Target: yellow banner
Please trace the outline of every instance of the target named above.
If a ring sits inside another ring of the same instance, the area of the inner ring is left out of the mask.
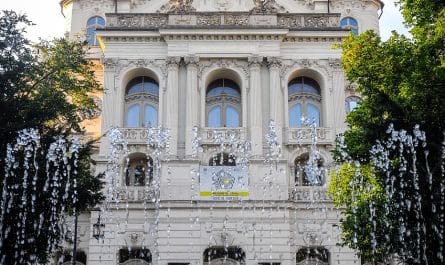
[[[210,191],[201,191],[200,194],[201,197],[247,197],[249,196],[249,192],[247,191],[235,192],[213,191],[215,192]]]

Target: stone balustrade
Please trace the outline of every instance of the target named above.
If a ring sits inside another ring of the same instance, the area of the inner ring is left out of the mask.
[[[290,193],[290,199],[296,202],[309,202],[313,201],[320,202],[328,202],[332,201],[328,195],[327,193],[327,189],[322,187],[299,186],[294,186],[296,187],[293,187]]]
[[[122,128],[121,130],[127,143],[131,145],[134,144],[147,144],[149,129],[147,128]],[[157,130],[159,129],[153,128],[150,130]]]
[[[312,129],[307,127],[302,128],[286,128],[284,131],[284,143],[287,145],[293,145],[312,144]],[[333,128],[319,127],[316,130],[316,138],[317,136],[316,143],[319,144],[334,144],[335,140],[335,134]]]
[[[148,189],[144,186],[130,186],[126,187],[117,187],[116,192],[117,196],[120,201],[141,201],[148,200],[148,202],[151,202],[151,199],[154,198],[154,192],[153,188],[149,187]]]
[[[178,14],[148,13],[110,13],[106,14],[107,28],[115,28],[142,29],[165,28],[171,26],[191,26],[200,28],[220,26],[235,27],[267,27],[297,29],[319,29],[340,28],[339,24],[340,14],[334,13],[321,13],[317,14],[305,13],[293,14],[289,13],[281,14],[253,14],[241,12],[230,12],[222,13],[202,12],[204,13]]]
[[[229,143],[230,139],[247,140],[247,132],[245,128],[209,128],[205,127],[207,128],[201,128],[200,131],[202,140],[202,144],[206,144],[210,145],[215,144],[221,144],[216,139],[218,138],[224,142],[225,143]]]
[[[219,133],[224,142],[229,142],[230,138],[233,137],[240,140],[246,140],[247,133],[245,128],[209,128],[205,127],[200,129],[202,140],[202,144],[216,144],[215,139]],[[125,139],[129,145],[141,144],[147,144],[149,128],[122,128],[121,130],[123,134]],[[157,130],[156,128],[151,130]]]

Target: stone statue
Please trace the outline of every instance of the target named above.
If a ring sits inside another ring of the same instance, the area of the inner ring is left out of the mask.
[[[275,0],[254,0],[255,7],[252,9],[252,13],[258,13],[262,14],[267,13],[273,13],[284,12],[285,8],[275,2]]]
[[[196,11],[196,9],[192,6],[193,0],[169,0],[169,3],[165,4],[166,5],[161,6],[160,10],[161,12],[174,13],[187,13]]]

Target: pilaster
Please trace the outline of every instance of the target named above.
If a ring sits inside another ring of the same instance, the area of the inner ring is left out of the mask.
[[[178,133],[178,126],[179,128],[178,119],[178,103],[178,79],[179,69],[180,57],[169,57],[166,59],[167,71],[167,86],[165,91],[164,104],[163,108],[164,112],[163,114],[164,120],[162,126],[170,130],[171,139],[170,140],[170,153],[173,157],[177,155]]]
[[[104,87],[102,112],[102,116],[101,135],[105,134],[113,127],[119,127],[123,125],[118,123],[120,119],[115,117],[122,117],[123,113],[117,112],[123,108],[119,107],[124,103],[119,101],[119,91],[115,83],[115,71],[118,64],[116,60],[111,59],[107,59],[103,61],[104,67]],[[103,137],[101,143],[100,150],[100,154],[104,154],[109,151],[109,144],[108,137]]]
[[[191,156],[192,152],[192,130],[194,126],[198,126],[200,107],[199,109],[200,98],[198,94],[198,67],[199,57],[195,56],[190,56],[184,58],[186,65],[187,80],[186,87],[186,110],[185,143],[186,150],[185,153],[186,157]]]
[[[270,115],[270,119],[273,119],[276,123],[276,128],[278,136],[280,143],[282,140],[282,130],[284,126],[284,109],[283,92],[281,88],[280,72],[281,66],[281,60],[276,57],[268,57],[267,59],[269,71],[269,87],[270,95],[269,93]]]
[[[262,117],[261,84],[261,78],[260,73],[263,57],[248,57],[250,75],[249,98],[249,121],[248,125],[250,132],[250,139],[252,143],[252,153],[254,156],[258,156],[262,154]]]

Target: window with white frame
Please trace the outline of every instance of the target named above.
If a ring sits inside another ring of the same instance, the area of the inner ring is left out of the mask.
[[[143,186],[151,184],[153,179],[153,161],[149,156],[148,158],[144,155],[136,155],[130,158],[128,164],[125,175],[125,186]]]
[[[86,35],[88,44],[96,46],[98,45],[98,40],[96,34],[96,30],[99,28],[104,28],[105,26],[105,19],[99,16],[94,16],[87,20]]]
[[[217,128],[220,127],[241,127],[241,95],[239,86],[233,81],[229,79],[222,78],[211,82],[207,88],[206,99],[206,109],[207,127]]]
[[[321,120],[321,92],[319,84],[314,80],[308,77],[303,76],[293,79],[288,85],[289,128],[303,127],[303,118],[307,119],[311,123],[315,123],[316,126],[320,126]]]
[[[159,86],[157,82],[151,78],[146,76],[141,76],[136,78],[135,78],[128,83],[125,96],[125,127],[157,127],[158,123],[158,115],[159,93]]]
[[[341,19],[340,23],[340,27],[342,28],[351,30],[354,35],[358,35],[358,24],[357,20],[351,17],[346,17],[342,19]]]
[[[345,101],[345,107],[346,113],[348,113],[352,111],[357,107],[360,100],[360,98],[356,96],[349,96],[351,97],[347,97]]]

